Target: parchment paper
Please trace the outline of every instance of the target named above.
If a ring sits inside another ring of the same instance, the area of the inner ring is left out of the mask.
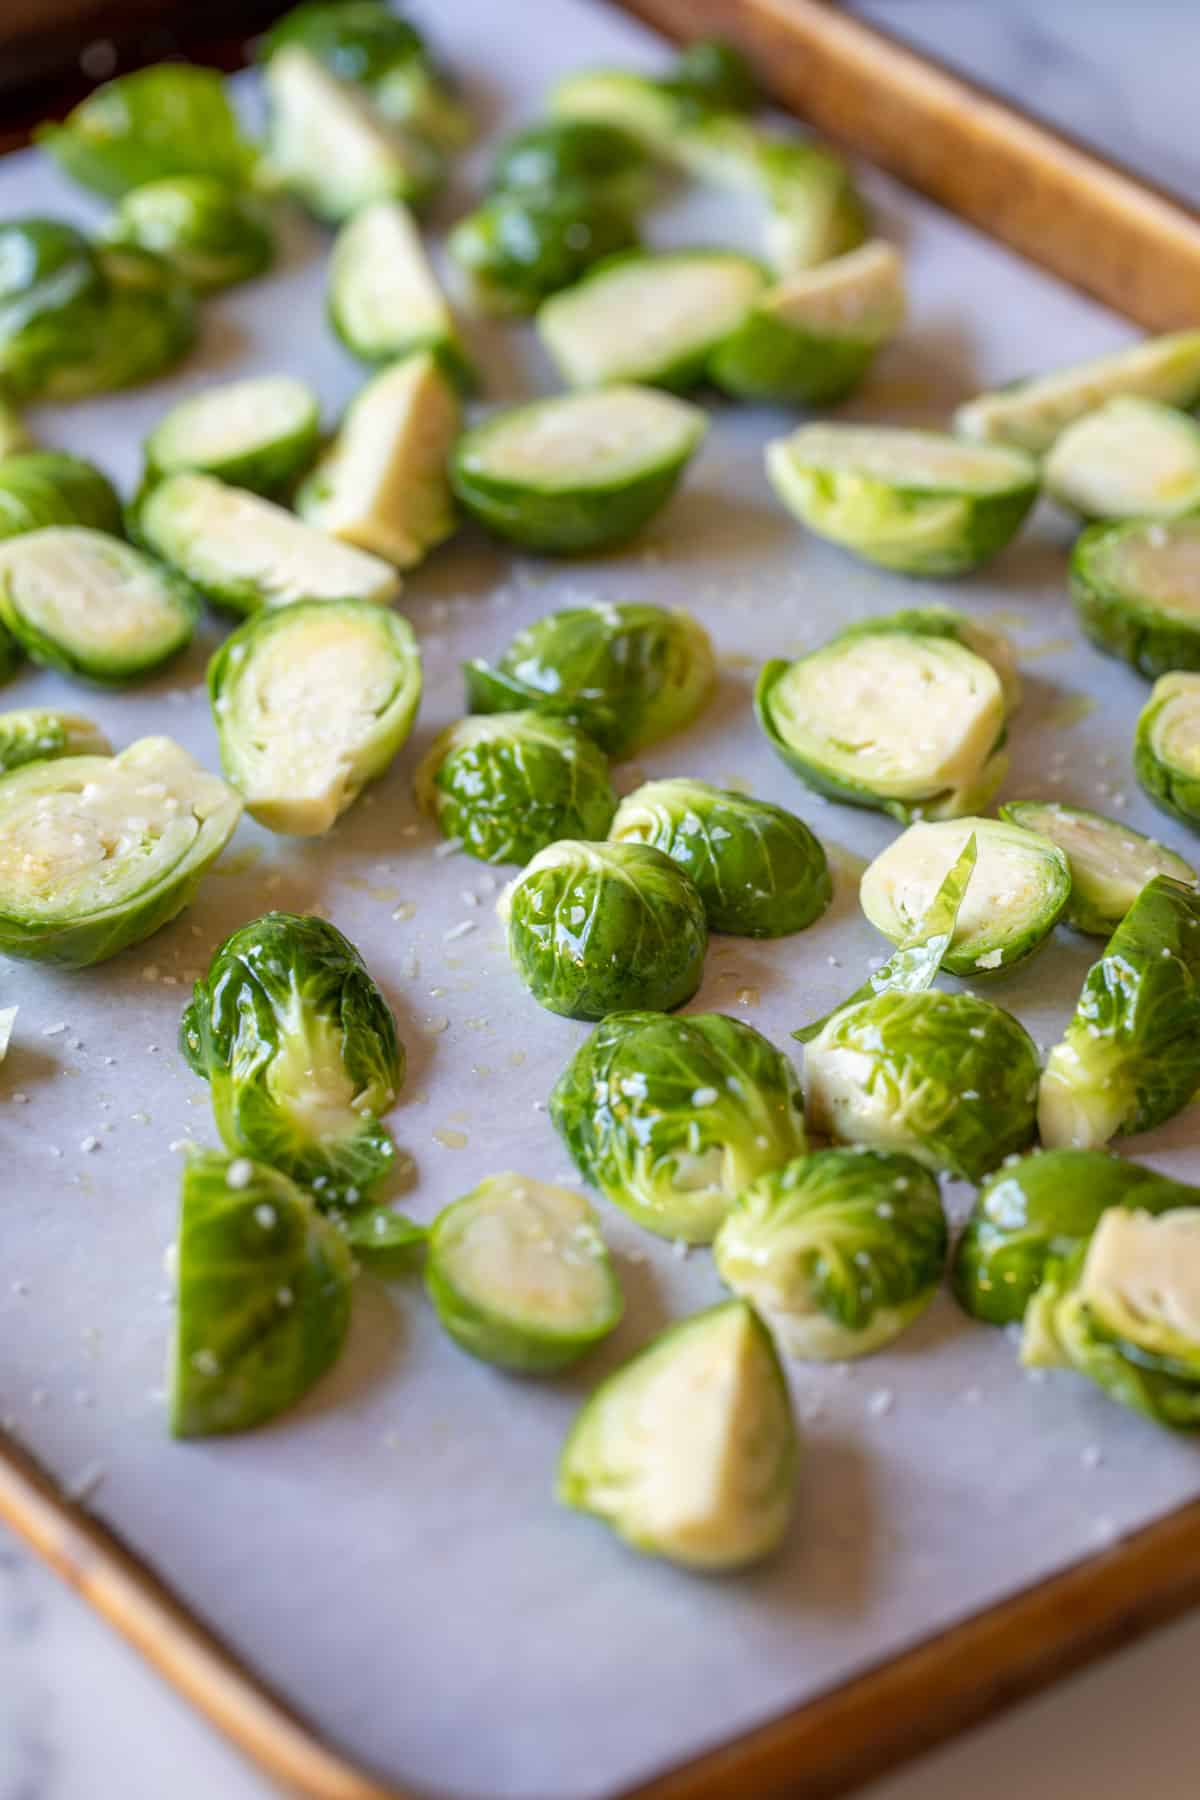
[[[0,1001],[21,1007],[0,1090],[0,1406],[5,1422],[330,1738],[387,1776],[426,1794],[578,1800],[607,1794],[734,1735],[1196,1495],[1197,1451],[1116,1407],[1075,1376],[1024,1377],[1008,1335],[968,1324],[945,1297],[890,1351],[853,1368],[796,1367],[793,1387],[806,1441],[795,1529],[784,1555],[748,1577],[707,1582],[625,1552],[597,1523],[557,1510],[549,1495],[557,1447],[590,1385],[665,1322],[720,1295],[706,1252],[683,1258],[604,1208],[629,1302],[622,1329],[584,1368],[555,1382],[519,1381],[470,1360],[441,1335],[417,1285],[360,1279],[348,1352],[310,1400],[276,1426],[233,1441],[173,1445],[165,1434],[161,1375],[170,1318],[162,1256],[173,1235],[181,1139],[215,1142],[205,1091],[173,1048],[188,981],[227,931],[268,907],[324,908],[361,948],[397,1010],[411,1071],[393,1126],[418,1166],[410,1207],[423,1220],[490,1171],[570,1177],[543,1103],[585,1028],[542,1012],[509,972],[491,908],[498,877],[460,855],[442,859],[410,799],[410,773],[432,734],[461,711],[460,660],[501,650],[517,626],[553,607],[594,596],[647,598],[689,606],[711,631],[724,661],[719,694],[700,723],[622,771],[622,785],[677,771],[741,783],[805,816],[839,861],[836,905],[814,930],[769,946],[715,939],[697,1007],[737,1011],[778,1041],[854,987],[882,945],[856,911],[856,871],[895,831],[882,817],[819,803],[770,753],[751,722],[750,691],[759,661],[817,644],[847,620],[937,598],[1010,627],[1022,653],[1027,699],[1012,732],[1013,772],[1004,792],[1080,800],[1190,848],[1137,794],[1127,760],[1143,682],[1080,644],[1064,595],[1068,524],[1047,507],[982,577],[938,586],[875,574],[803,534],[772,499],[761,468],[762,443],[789,424],[785,414],[723,407],[681,494],[629,553],[574,566],[511,558],[467,531],[410,578],[403,603],[422,637],[426,694],[414,736],[387,779],[322,841],[274,839],[248,821],[188,915],[142,947],[78,976],[9,963],[0,968]],[[972,388],[1127,341],[1126,326],[878,178],[867,178],[881,226],[910,256],[913,322],[850,410],[853,416],[935,421]],[[173,382],[37,417],[43,437],[92,456],[131,486],[143,432],[181,393],[246,370],[290,369],[315,381],[332,418],[361,377],[322,323],[322,236],[297,222],[285,270],[208,305],[203,350]],[[430,22],[494,128],[529,117],[553,75],[588,63],[656,61],[662,47],[615,13],[581,0],[454,0]],[[25,672],[2,703],[69,702],[94,714],[119,744],[163,730],[217,766],[202,676],[214,628],[183,664],[127,695],[94,694]],[[988,989],[1047,1043],[1057,1034],[1098,945],[1065,934],[1031,967]],[[0,167],[0,210],[95,215],[41,158],[17,155]],[[496,398],[552,385],[529,333],[483,330],[477,336]],[[657,242],[754,240],[741,203],[702,197],[653,221]],[[1128,1150],[1200,1181],[1195,1114]]]

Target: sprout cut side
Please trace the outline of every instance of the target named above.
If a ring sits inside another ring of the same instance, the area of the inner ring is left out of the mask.
[[[328,312],[333,329],[352,354],[367,363],[390,362],[418,350],[431,350],[462,380],[468,369],[450,310],[436,280],[411,212],[401,200],[381,199],[361,208],[341,227],[333,247],[329,269]]]
[[[199,472],[262,495],[280,494],[311,463],[320,442],[320,412],[317,397],[306,384],[289,375],[270,375],[211,385],[173,406],[144,441],[146,483],[181,472]]]
[[[173,175],[148,182],[126,193],[103,231],[106,242],[145,249],[163,257],[190,286],[203,294],[259,276],[271,266],[275,256],[275,239],[261,202],[210,174]]]
[[[109,756],[112,752],[110,743],[103,732],[89,719],[70,713],[46,709],[27,709],[0,713],[0,774],[4,774],[30,763],[77,756]]]
[[[1071,558],[1071,592],[1080,624],[1093,643],[1152,678],[1177,670],[1200,669],[1200,518],[1188,517],[1167,521],[1136,520],[1125,523],[1092,525],[1078,537]]]
[[[1200,829],[1200,673],[1182,672],[1162,675],[1155,684],[1150,700],[1138,718],[1134,743],[1134,770],[1140,785],[1160,809],[1185,822],[1195,830]]]
[[[1057,439],[1042,465],[1044,485],[1053,498],[1082,516],[1090,519],[1171,518],[1200,507],[1200,427],[1186,413],[1152,400],[1124,397],[1112,400],[1067,428]]]
[[[91,463],[63,452],[30,450],[12,454],[0,460],[0,539],[55,525],[78,525],[120,536],[123,530],[121,501],[107,477]]]
[[[1082,932],[1107,938],[1120,923],[1145,885],[1155,874],[1165,874],[1180,881],[1195,883],[1197,874],[1182,857],[1126,825],[1083,809],[1053,802],[1015,801],[1001,807],[1001,817],[1054,843],[1066,856],[1071,874],[1071,890],[1063,922]]]

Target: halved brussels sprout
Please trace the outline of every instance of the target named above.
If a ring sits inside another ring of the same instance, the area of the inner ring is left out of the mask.
[[[30,763],[74,756],[107,756],[112,754],[111,745],[103,732],[90,720],[75,714],[47,709],[25,709],[0,713],[0,775]]]
[[[375,556],[335,541],[271,501],[203,474],[186,471],[167,476],[154,487],[137,510],[137,532],[149,549],[176,570],[213,604],[240,613],[287,606],[305,600],[363,600],[384,606],[398,594],[401,580],[390,564]]]
[[[600,1385],[579,1412],[558,1463],[557,1496],[564,1505],[599,1516],[631,1547],[705,1573],[738,1568],[771,1554],[783,1540],[790,1519],[798,1447],[786,1383],[770,1335],[751,1307],[737,1299],[688,1318],[664,1332]]]
[[[197,619],[196,602],[187,583],[142,552],[108,534],[74,525],[37,529],[0,543],[0,620],[33,661],[105,685],[123,685],[152,673],[180,653],[191,642]]]
[[[492,169],[491,187],[494,192],[543,194],[578,188],[601,189],[632,213],[649,197],[650,181],[645,150],[629,132],[600,119],[560,117],[542,120],[509,137],[501,146]]]
[[[264,75],[269,111],[268,146],[265,171],[268,182],[292,195],[317,218],[339,224],[368,203],[393,197],[418,204],[430,195],[442,173],[442,156],[431,144],[402,125],[388,120],[365,92],[338,79],[302,46],[289,45],[270,57]]]
[[[14,455],[32,451],[36,446],[23,416],[17,406],[0,392],[0,461],[6,460]],[[0,325],[0,355],[3,354],[2,329]],[[0,310],[4,301],[0,298]]]
[[[270,267],[275,257],[275,237],[259,200],[210,174],[172,175],[145,183],[127,192],[103,230],[106,242],[139,247],[161,255],[197,292],[209,292],[253,278]]]
[[[700,410],[683,401],[636,386],[621,385],[602,392],[562,395],[501,411],[461,436],[451,458],[451,482],[463,506],[496,534],[523,547],[552,554],[578,554],[616,547],[633,537],[668,500],[705,433],[706,421]]]
[[[46,123],[33,134],[70,178],[113,198],[161,177],[203,175],[238,187],[248,183],[256,160],[252,146],[243,139],[220,73],[191,64],[173,61],[146,67],[103,84],[76,106],[62,124]]]
[[[215,653],[208,667],[208,684],[223,768],[255,818],[272,830],[306,837],[327,832],[370,782],[384,773],[409,735],[421,694],[421,666],[415,638],[406,619],[369,601],[313,601],[261,612],[241,625]]]
[[[686,870],[698,887],[711,931],[758,938],[780,937],[806,929],[826,910],[833,893],[826,855],[817,838],[801,820],[783,808],[694,779],[672,778],[646,783],[621,801],[609,834],[614,841],[650,843]]]
[[[944,434],[878,425],[812,424],[767,445],[767,474],[783,505],[815,533],[870,561],[911,575],[950,576],[974,569],[999,552],[1015,535],[1037,496],[1038,466],[1022,452],[1001,447],[971,446]]]
[[[180,1022],[180,1046],[192,1070],[210,1083],[215,1122],[228,1151],[268,1163],[313,1192],[321,1205],[353,1206],[389,1172],[396,1152],[392,1139],[378,1120],[391,1106],[403,1082],[405,1056],[390,1008],[354,946],[332,925],[320,918],[273,911],[237,930],[217,949]]]
[[[145,738],[115,756],[76,756],[32,763],[0,777],[0,953],[71,967],[89,966],[143,940],[184,910],[203,874],[231,838],[242,810],[239,796],[168,738]]]
[[[971,835],[977,840],[977,859],[942,966],[953,974],[975,977],[1014,968],[1041,948],[1069,903],[1072,879],[1066,855],[1049,839],[1012,822],[983,818],[913,824],[869,865],[860,882],[860,903],[869,922],[894,944],[906,941]]]
[[[1099,1148],[1113,1137],[1147,1130],[1168,1120],[1189,1105],[1200,1086],[1200,892],[1162,874],[1148,881],[1112,937],[1102,958],[1089,971],[1073,1017],[1061,1042],[1052,1048],[1040,1083],[1039,1128],[1044,1147]]]
[[[617,1326],[624,1308],[619,1284],[590,1203],[579,1193],[510,1173],[490,1177],[439,1214],[430,1235],[425,1284],[441,1323],[460,1347],[483,1360],[524,1373],[550,1373],[576,1361]]]
[[[196,335],[196,303],[192,288],[160,257],[132,246],[113,246],[100,251],[100,266],[107,285],[106,305],[73,339],[74,361],[59,366],[44,391],[49,399],[72,399],[133,386],[154,379],[176,364],[192,346]]]
[[[631,137],[648,155],[677,167],[689,167],[689,123],[709,119],[713,109],[696,106],[694,98],[672,90],[669,82],[633,72],[604,69],[573,74],[560,81],[551,92],[551,111],[555,118],[593,121],[613,127]]]
[[[1022,1025],[1010,1013],[971,993],[886,991],[837,1011],[806,1048],[805,1073],[810,1125],[839,1141],[904,1152],[933,1169],[977,1182],[1010,1155],[1026,1149],[1034,1137],[1039,1069],[1037,1049]]]
[[[419,350],[431,350],[462,385],[469,385],[470,368],[448,305],[440,289],[409,208],[399,199],[380,199],[360,209],[340,228],[331,253],[328,286],[328,315],[334,331],[353,355],[369,363],[392,361]]]
[[[761,728],[780,757],[811,786],[837,800],[884,811],[903,824],[919,818],[958,818],[985,805],[1005,774],[1006,695],[999,675],[991,664],[952,637],[911,630],[884,620],[878,629],[853,630],[793,663],[772,660],[763,667],[756,691],[756,707]]]
[[[813,268],[806,269],[765,290],[737,328],[714,351],[707,371],[719,387],[740,398],[787,401],[807,406],[830,404],[847,396],[861,381],[880,346],[896,333],[905,315],[903,261],[895,248],[879,239]]]
[[[556,1084],[550,1099],[551,1117],[583,1176],[638,1223],[659,1235],[692,1243],[710,1243],[738,1196],[758,1177],[802,1154],[806,1148],[800,1087],[790,1060],[751,1026],[717,1013],[670,1017],[657,1012],[633,1011],[608,1015],[586,1039]]]
[[[1148,1213],[1200,1202],[1200,1190],[1173,1181],[1155,1171],[1104,1152],[1067,1149],[1034,1153],[997,1172],[981,1189],[955,1253],[952,1275],[954,1292],[963,1308],[975,1318],[996,1325],[1019,1323],[1053,1259],[1065,1258],[1087,1240],[1109,1207],[1131,1207]]]
[[[1155,683],[1151,698],[1138,718],[1134,744],[1134,771],[1141,786],[1159,808],[1196,829],[1200,829],[1200,673],[1179,672],[1162,675]]]
[[[691,877],[668,857],[646,845],[560,840],[539,853],[500,895],[496,909],[505,926],[509,959],[534,998],[549,1010],[569,1017],[596,1020],[636,1004],[665,1013],[683,1004],[695,994],[702,980],[707,931],[703,904]]]
[[[96,327],[108,307],[109,289],[98,256],[80,231],[65,222],[33,216],[0,222],[0,387],[16,398],[54,396],[82,354],[86,355]]]
[[[471,296],[478,311],[501,316],[531,314],[550,296],[576,283],[592,265],[637,243],[636,227],[627,203],[601,186],[575,185],[550,190],[495,193],[456,225],[448,242],[451,253],[467,277]]]
[[[1200,427],[1186,413],[1155,401],[1125,395],[1112,400],[1069,426],[1055,441],[1042,466],[1046,491],[1062,505],[1089,519],[1170,518],[1200,507]]]
[[[307,1197],[282,1173],[264,1165],[207,1152],[191,1157],[183,1171],[178,1246],[177,1302],[170,1383],[170,1423],[173,1436],[190,1438],[249,1429],[281,1413],[300,1399],[338,1358],[349,1325],[353,1264],[351,1253],[335,1226],[320,1217]]]
[[[29,450],[4,457],[0,462],[0,540],[54,525],[82,525],[117,536],[122,532],[122,505],[110,481],[95,465],[64,452]]]
[[[1189,330],[1146,340],[1132,347],[1012,383],[994,392],[982,394],[959,408],[954,417],[955,430],[974,441],[1011,445],[1036,454],[1046,452],[1066,428],[1117,396],[1136,396],[1189,410],[1200,401],[1200,330]]]
[[[1163,522],[1145,520],[1093,525],[1081,533],[1073,548],[1071,560],[1071,593],[1081,625],[1091,642],[1152,678],[1177,670],[1200,669],[1200,518],[1187,517]]]
[[[145,486],[179,472],[202,473],[268,497],[281,492],[311,463],[320,443],[320,412],[318,398],[306,384],[287,374],[244,378],[203,388],[172,407],[145,440]]]
[[[1155,874],[1165,874],[1184,882],[1196,883],[1196,872],[1182,857],[1124,824],[1083,809],[1054,802],[1016,801],[1001,806],[1001,818],[1050,840],[1066,855],[1071,877],[1071,892],[1063,918],[1066,924],[1081,932],[1108,938],[1124,918],[1143,887]]]
[[[587,735],[564,721],[529,710],[464,718],[439,733],[417,770],[413,785],[420,810],[435,818],[444,836],[458,840],[468,853],[487,863],[524,862],[563,837],[597,841],[606,835],[618,806],[605,757]]]
[[[818,1151],[765,1174],[745,1190],[721,1226],[713,1247],[715,1267],[725,1284],[755,1307],[786,1354],[804,1360],[833,1361],[867,1355],[892,1341],[928,1306],[938,1289],[947,1253],[948,1233],[936,1179],[912,1157],[857,1149]]]
[[[447,474],[448,458],[459,432],[461,419],[457,390],[433,353],[412,355],[380,372],[351,401],[338,432],[297,493],[295,507],[302,518],[331,537],[374,553],[401,569],[411,568],[455,531],[457,520]]]
[[[822,146],[793,139],[773,139],[763,136],[754,149],[752,168],[768,208],[766,240],[769,259],[784,278],[843,255],[861,245],[868,236],[868,214],[845,163]]]
[[[749,257],[725,250],[682,250],[652,253],[632,252],[606,260],[572,287],[544,302],[537,314],[538,333],[563,379],[574,388],[625,382],[643,382],[679,389],[703,380],[711,354],[742,322],[768,283],[765,268]]]
[[[1019,707],[1022,696],[1022,685],[1015,651],[1011,642],[1001,631],[980,623],[969,615],[944,603],[936,602],[922,606],[902,609],[892,614],[868,617],[846,627],[838,634],[838,642],[858,636],[873,636],[881,632],[901,632],[924,637],[951,638],[991,665],[998,677],[1004,693],[1006,711],[1010,716]]]

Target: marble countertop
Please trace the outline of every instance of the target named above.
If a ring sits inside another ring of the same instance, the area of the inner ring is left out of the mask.
[[[69,1591],[6,1536],[0,1538],[0,1800],[200,1800],[266,1800],[274,1792]],[[857,0],[855,10],[1021,100],[1023,104],[1186,196],[1200,195],[1200,138],[1195,130],[1195,16],[1192,0],[1148,0],[1131,10],[1119,0],[1064,0],[1053,10],[1035,0]],[[1025,1800],[1054,1800],[1085,1791],[1091,1800],[1124,1800],[1131,1791],[1153,1793],[1156,1800],[1193,1800],[1200,1734],[1194,1721],[1190,1671],[1200,1659],[1200,1616],[1165,1631],[864,1792],[861,1800],[1010,1800],[1017,1770]]]

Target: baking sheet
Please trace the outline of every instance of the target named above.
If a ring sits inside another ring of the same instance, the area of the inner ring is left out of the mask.
[[[509,972],[491,907],[502,872],[436,850],[410,799],[410,774],[432,735],[461,710],[460,660],[499,652],[519,625],[556,606],[603,596],[687,605],[711,631],[723,662],[719,694],[700,722],[621,771],[620,786],[679,771],[746,786],[801,813],[828,845],[839,869],[835,906],[811,932],[770,945],[715,938],[696,1010],[716,1007],[743,1015],[777,1042],[849,991],[884,947],[857,914],[856,870],[895,834],[886,819],[820,803],[775,760],[753,726],[749,697],[759,661],[814,646],[849,619],[946,598],[1013,632],[1027,684],[1005,796],[1039,793],[1111,810],[1189,851],[1137,793],[1127,753],[1144,684],[1078,643],[1064,592],[1068,524],[1047,507],[984,575],[942,585],[874,574],[800,532],[765,486],[761,445],[789,421],[770,409],[715,408],[710,440],[676,499],[628,553],[571,566],[506,556],[468,530],[409,579],[403,604],[422,638],[426,692],[415,734],[390,774],[324,841],[277,840],[247,821],[189,913],[144,946],[82,975],[0,964],[0,1002],[21,1007],[0,1086],[0,1411],[7,1426],[137,1548],[254,1667],[335,1742],[396,1783],[458,1800],[591,1800],[704,1750],[1139,1526],[1200,1492],[1197,1449],[1118,1409],[1077,1378],[1022,1375],[1009,1337],[968,1324],[945,1296],[891,1351],[856,1366],[792,1370],[805,1447],[795,1528],[783,1555],[748,1577],[708,1582],[631,1555],[595,1523],[558,1510],[549,1496],[557,1448],[585,1391],[665,1322],[720,1296],[706,1252],[682,1256],[604,1208],[629,1304],[620,1332],[579,1370],[550,1384],[521,1381],[471,1361],[443,1338],[415,1285],[360,1279],[348,1351],[311,1399],[275,1426],[238,1440],[180,1445],[166,1439],[161,1383],[170,1309],[162,1258],[172,1236],[182,1141],[215,1142],[205,1093],[173,1049],[187,984],[228,930],[270,906],[325,910],[360,947],[393,1003],[409,1053],[409,1082],[391,1123],[418,1169],[410,1209],[421,1219],[499,1168],[574,1180],[543,1109],[552,1082],[587,1029],[538,1009]],[[934,421],[971,389],[1128,341],[1129,328],[881,179],[866,178],[882,227],[910,256],[913,321],[848,415]],[[333,417],[361,376],[322,323],[322,234],[296,222],[285,269],[207,305],[204,348],[172,382],[36,417],[41,436],[95,458],[131,487],[143,432],[184,391],[252,369],[289,369],[313,380]],[[529,117],[555,74],[590,63],[655,64],[664,52],[644,30],[587,0],[455,0],[430,22],[495,130]],[[31,672],[5,690],[3,704],[68,703],[90,712],[120,744],[163,730],[216,766],[202,676],[212,628],[186,661],[135,692],[95,695]],[[1097,944],[1062,933],[1042,960],[988,988],[1048,1044],[1061,1028]],[[41,160],[21,154],[0,165],[0,210],[95,215]],[[529,333],[482,329],[475,340],[496,398],[553,385]],[[744,241],[753,229],[739,203],[701,195],[654,218],[655,242]],[[1195,1116],[1126,1147],[1179,1177],[1200,1180]]]

